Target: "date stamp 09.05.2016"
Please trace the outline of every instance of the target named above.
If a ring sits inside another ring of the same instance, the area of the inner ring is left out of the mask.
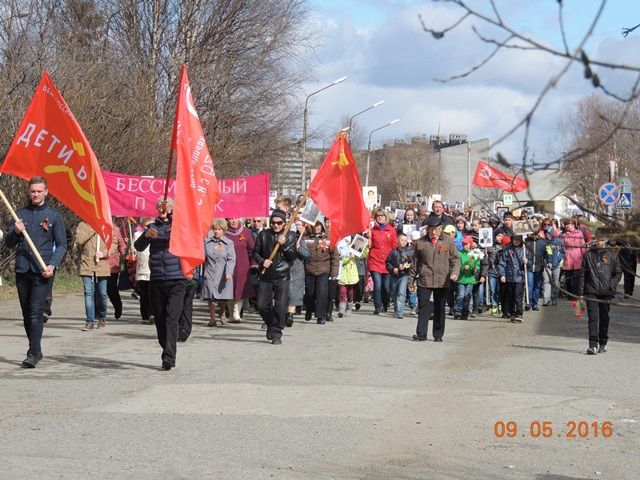
[[[612,437],[614,433],[613,425],[611,421],[580,421],[572,420],[566,421],[562,427],[550,421],[538,420],[534,420],[526,424],[520,424],[516,421],[512,420],[505,421],[499,420],[493,424],[493,433],[496,438],[521,438],[525,437],[534,438],[567,438],[572,439],[603,438],[607,439]]]

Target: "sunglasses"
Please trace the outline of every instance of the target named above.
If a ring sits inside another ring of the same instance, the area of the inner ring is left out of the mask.
[[[271,221],[270,224],[273,225],[282,225],[285,223],[282,221]]]

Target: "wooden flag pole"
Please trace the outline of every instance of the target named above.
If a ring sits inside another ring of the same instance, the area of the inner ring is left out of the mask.
[[[528,269],[527,271],[528,266],[527,255],[526,256],[527,251],[523,240],[523,251],[524,273],[525,287],[524,289],[525,305],[529,305],[529,301],[530,301],[529,297],[528,286]]]
[[[30,237],[25,229],[22,234],[30,247],[33,253],[44,272],[47,266],[41,256]],[[9,202],[2,190],[0,190],[0,196],[5,205],[9,211],[11,215],[16,222],[21,220],[17,216],[15,211]]]
[[[295,221],[302,207],[306,202],[308,198],[308,191],[305,191],[302,198],[298,203],[295,211],[282,233],[282,235],[287,235]],[[269,260],[273,260],[278,251],[280,247],[280,243],[276,243],[269,257]],[[261,273],[264,274],[268,268],[264,267]]]
[[[165,180],[164,198],[164,202],[166,202],[168,197],[169,183],[173,162],[173,150],[171,147],[169,157],[167,172]]]

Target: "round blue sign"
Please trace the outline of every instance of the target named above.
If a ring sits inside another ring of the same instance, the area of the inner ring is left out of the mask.
[[[618,201],[620,197],[620,191],[619,186],[613,183],[605,183],[599,188],[598,193],[600,201],[607,205],[615,205]]]

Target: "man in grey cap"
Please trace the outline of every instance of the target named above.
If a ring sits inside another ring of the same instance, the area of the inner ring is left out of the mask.
[[[419,310],[416,334],[412,338],[417,341],[427,341],[428,322],[433,309],[434,314],[433,331],[434,342],[442,342],[445,326],[445,310],[447,291],[449,287],[449,283],[457,281],[460,269],[460,260],[458,251],[452,239],[447,235],[441,236],[442,230],[442,221],[440,217],[434,216],[426,218],[427,234],[416,242],[414,256],[409,276],[417,280],[418,306]],[[433,292],[433,304],[429,303]]]

